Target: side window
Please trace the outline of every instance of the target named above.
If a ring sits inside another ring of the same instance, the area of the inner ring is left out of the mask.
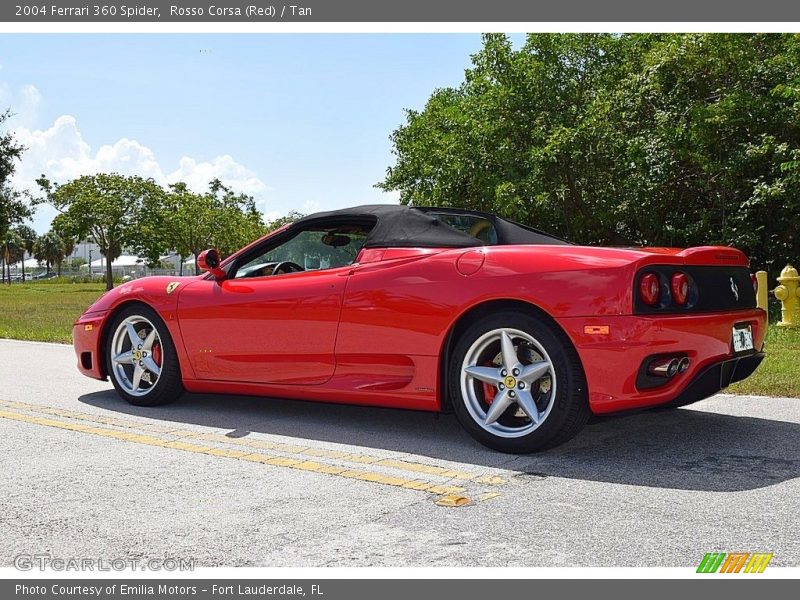
[[[428,213],[433,216],[443,223],[451,227],[478,239],[489,245],[497,244],[498,239],[496,230],[492,222],[487,219],[475,215],[447,213],[439,213],[432,211]]]
[[[270,276],[274,274],[286,274],[294,272],[335,268],[352,264],[366,241],[368,230],[364,228],[339,228],[333,229],[311,229],[302,231],[284,243],[269,250],[237,268],[235,278]]]

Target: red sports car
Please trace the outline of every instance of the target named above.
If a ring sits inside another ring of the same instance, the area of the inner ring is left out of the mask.
[[[183,391],[255,395],[436,411],[454,411],[466,430],[481,443],[505,452],[528,452],[559,445],[577,434],[591,415],[657,406],[679,406],[700,400],[751,374],[762,360],[767,315],[757,307],[754,283],[745,254],[730,247],[662,248],[609,248],[580,246],[489,214],[466,210],[379,205],[314,214],[275,231],[222,261],[215,250],[207,250],[198,259],[206,273],[195,278],[149,277],[127,282],[102,296],[74,323],[73,336],[80,371],[93,378],[110,378],[119,395],[133,404],[151,406],[176,400]]]

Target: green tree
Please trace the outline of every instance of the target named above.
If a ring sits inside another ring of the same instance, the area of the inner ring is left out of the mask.
[[[185,183],[181,182],[169,186],[166,203],[166,211],[163,230],[165,234],[168,246],[173,249],[180,257],[180,273],[183,274],[183,264],[187,257],[194,255],[195,259],[195,274],[199,273],[196,258],[199,253],[211,245],[218,227],[215,217],[215,211],[204,195],[197,194],[189,190]]]
[[[151,217],[147,213],[147,207],[158,206],[164,193],[162,188],[152,180],[134,176],[124,176],[117,174],[99,174],[91,176],[84,176],[63,185],[53,184],[43,176],[37,182],[45,194],[45,199],[63,213],[59,228],[73,239],[88,239],[98,245],[101,253],[106,258],[106,289],[113,289],[112,262],[121,255],[124,248],[140,246],[141,224]]]
[[[62,240],[62,251],[64,259],[68,258],[74,251],[76,240],[72,231],[68,218],[63,214],[58,214],[53,220],[51,226],[52,231]],[[58,275],[61,276],[61,268],[63,260],[57,263]]]
[[[175,250],[181,258],[181,268],[186,257],[193,255],[195,260],[195,274],[200,273],[196,258],[202,250],[216,246],[223,256],[231,253],[263,234],[265,230],[260,213],[256,209],[253,197],[241,194],[236,194],[217,180],[213,180],[206,194],[194,193],[182,182],[169,186],[161,229],[167,247]]]
[[[46,273],[50,275],[51,266],[55,265],[59,265],[60,272],[60,265],[64,258],[64,249],[63,240],[55,232],[51,231],[38,237],[34,243],[33,248],[33,253],[35,260],[46,263]]]
[[[9,185],[8,180],[15,170],[16,162],[24,151],[24,147],[17,143],[11,132],[0,133],[0,240],[7,241],[13,239],[9,230],[16,224],[21,223],[31,215],[31,209],[26,201],[25,194],[15,190]],[[11,116],[10,110],[0,113],[0,128]],[[8,261],[3,257],[3,265],[8,265]],[[4,268],[2,273],[4,281],[6,272]]]
[[[8,185],[2,184],[0,187],[0,237],[3,237],[7,231],[15,225],[21,223],[32,215],[32,209],[26,201],[26,194],[13,189]]]
[[[515,52],[505,35],[484,35],[484,47],[472,57],[473,64],[460,87],[435,90],[422,112],[406,111],[407,123],[391,135],[398,161],[389,170],[381,188],[400,191],[401,202],[484,209],[585,242],[603,241],[614,228],[608,224],[609,167],[613,162],[613,136],[598,104],[598,93],[614,79],[624,54],[618,37],[610,35],[531,34],[521,50]]]
[[[261,213],[258,211],[253,197],[242,193],[237,194],[216,179],[209,183],[209,197],[219,216],[220,226],[218,233],[214,240],[214,244],[223,256],[231,254],[245,245],[262,236],[266,233]]]
[[[142,258],[148,268],[161,268],[161,257],[171,249],[168,241],[166,228],[169,212],[168,192],[159,186],[152,189],[150,193],[142,197],[142,201],[134,220],[133,227],[133,239],[129,247]]]
[[[800,239],[784,222],[800,211],[800,37],[793,34],[530,34],[521,48],[515,50],[505,35],[484,35],[484,43],[459,87],[434,90],[422,111],[406,110],[406,122],[391,135],[396,161],[378,187],[399,191],[402,203],[479,208],[558,233],[580,243],[667,245],[734,244],[749,253],[755,266],[775,270],[800,254]]]
[[[21,239],[23,252],[20,259],[22,263],[22,281],[26,281],[25,264],[25,253],[32,255],[35,242],[37,238],[36,232],[29,225],[18,225],[14,230]]]
[[[15,163],[20,157],[25,148],[22,145],[18,144],[11,132],[0,133],[0,188],[5,187],[9,178],[13,173],[15,169]],[[0,113],[0,128],[11,116],[10,110]]]
[[[228,220],[215,245],[221,252],[222,256],[227,257],[253,241],[263,236],[267,231],[260,213],[256,212],[242,211],[235,207],[226,207],[225,212]]]
[[[800,75],[800,38],[795,35],[696,34],[661,36],[647,46],[638,74],[628,75],[623,83],[638,93],[625,95],[618,90],[619,103],[640,131],[637,137],[628,132],[631,165],[630,195],[640,203],[633,222],[649,242],[694,245],[711,242],[739,246],[749,254],[754,264],[774,272],[800,253],[800,240],[783,225],[787,216],[800,210],[800,188],[784,167],[800,147],[800,115],[796,99],[780,91],[797,87]]]

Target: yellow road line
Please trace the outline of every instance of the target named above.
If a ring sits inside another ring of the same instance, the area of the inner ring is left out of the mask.
[[[486,492],[477,497],[477,501],[481,502],[493,499],[502,496],[502,494],[495,492]]]
[[[100,436],[139,444],[163,447],[194,453],[216,456],[308,471],[426,492],[438,495],[448,495],[459,494],[465,491],[463,487],[443,485],[425,481],[387,475],[382,473],[365,470],[355,470],[291,457],[273,456],[258,453],[219,448],[188,442],[182,439],[174,440],[166,440],[155,436],[122,431],[73,422],[63,421],[47,417],[20,413],[8,410],[0,410],[0,418],[21,422]],[[198,437],[193,435],[190,439],[194,440]],[[4,401],[4,405],[10,404]]]
[[[23,410],[125,428],[133,428],[152,432],[169,434],[182,438],[192,438],[197,440],[212,441],[228,444],[281,452],[285,454],[324,458],[360,464],[375,465],[410,472],[437,476],[448,479],[487,485],[504,485],[508,481],[497,475],[474,473],[418,462],[353,453],[257,439],[233,438],[217,433],[208,433],[177,429],[173,426],[148,423],[135,420],[104,416],[58,408],[12,401],[0,400],[0,405]]]

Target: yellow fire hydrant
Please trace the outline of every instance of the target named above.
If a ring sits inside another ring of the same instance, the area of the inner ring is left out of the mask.
[[[792,327],[800,326],[800,276],[795,268],[788,264],[782,271],[780,275],[776,280],[781,284],[775,288],[774,293],[775,297],[782,302],[781,319],[777,326]]]

